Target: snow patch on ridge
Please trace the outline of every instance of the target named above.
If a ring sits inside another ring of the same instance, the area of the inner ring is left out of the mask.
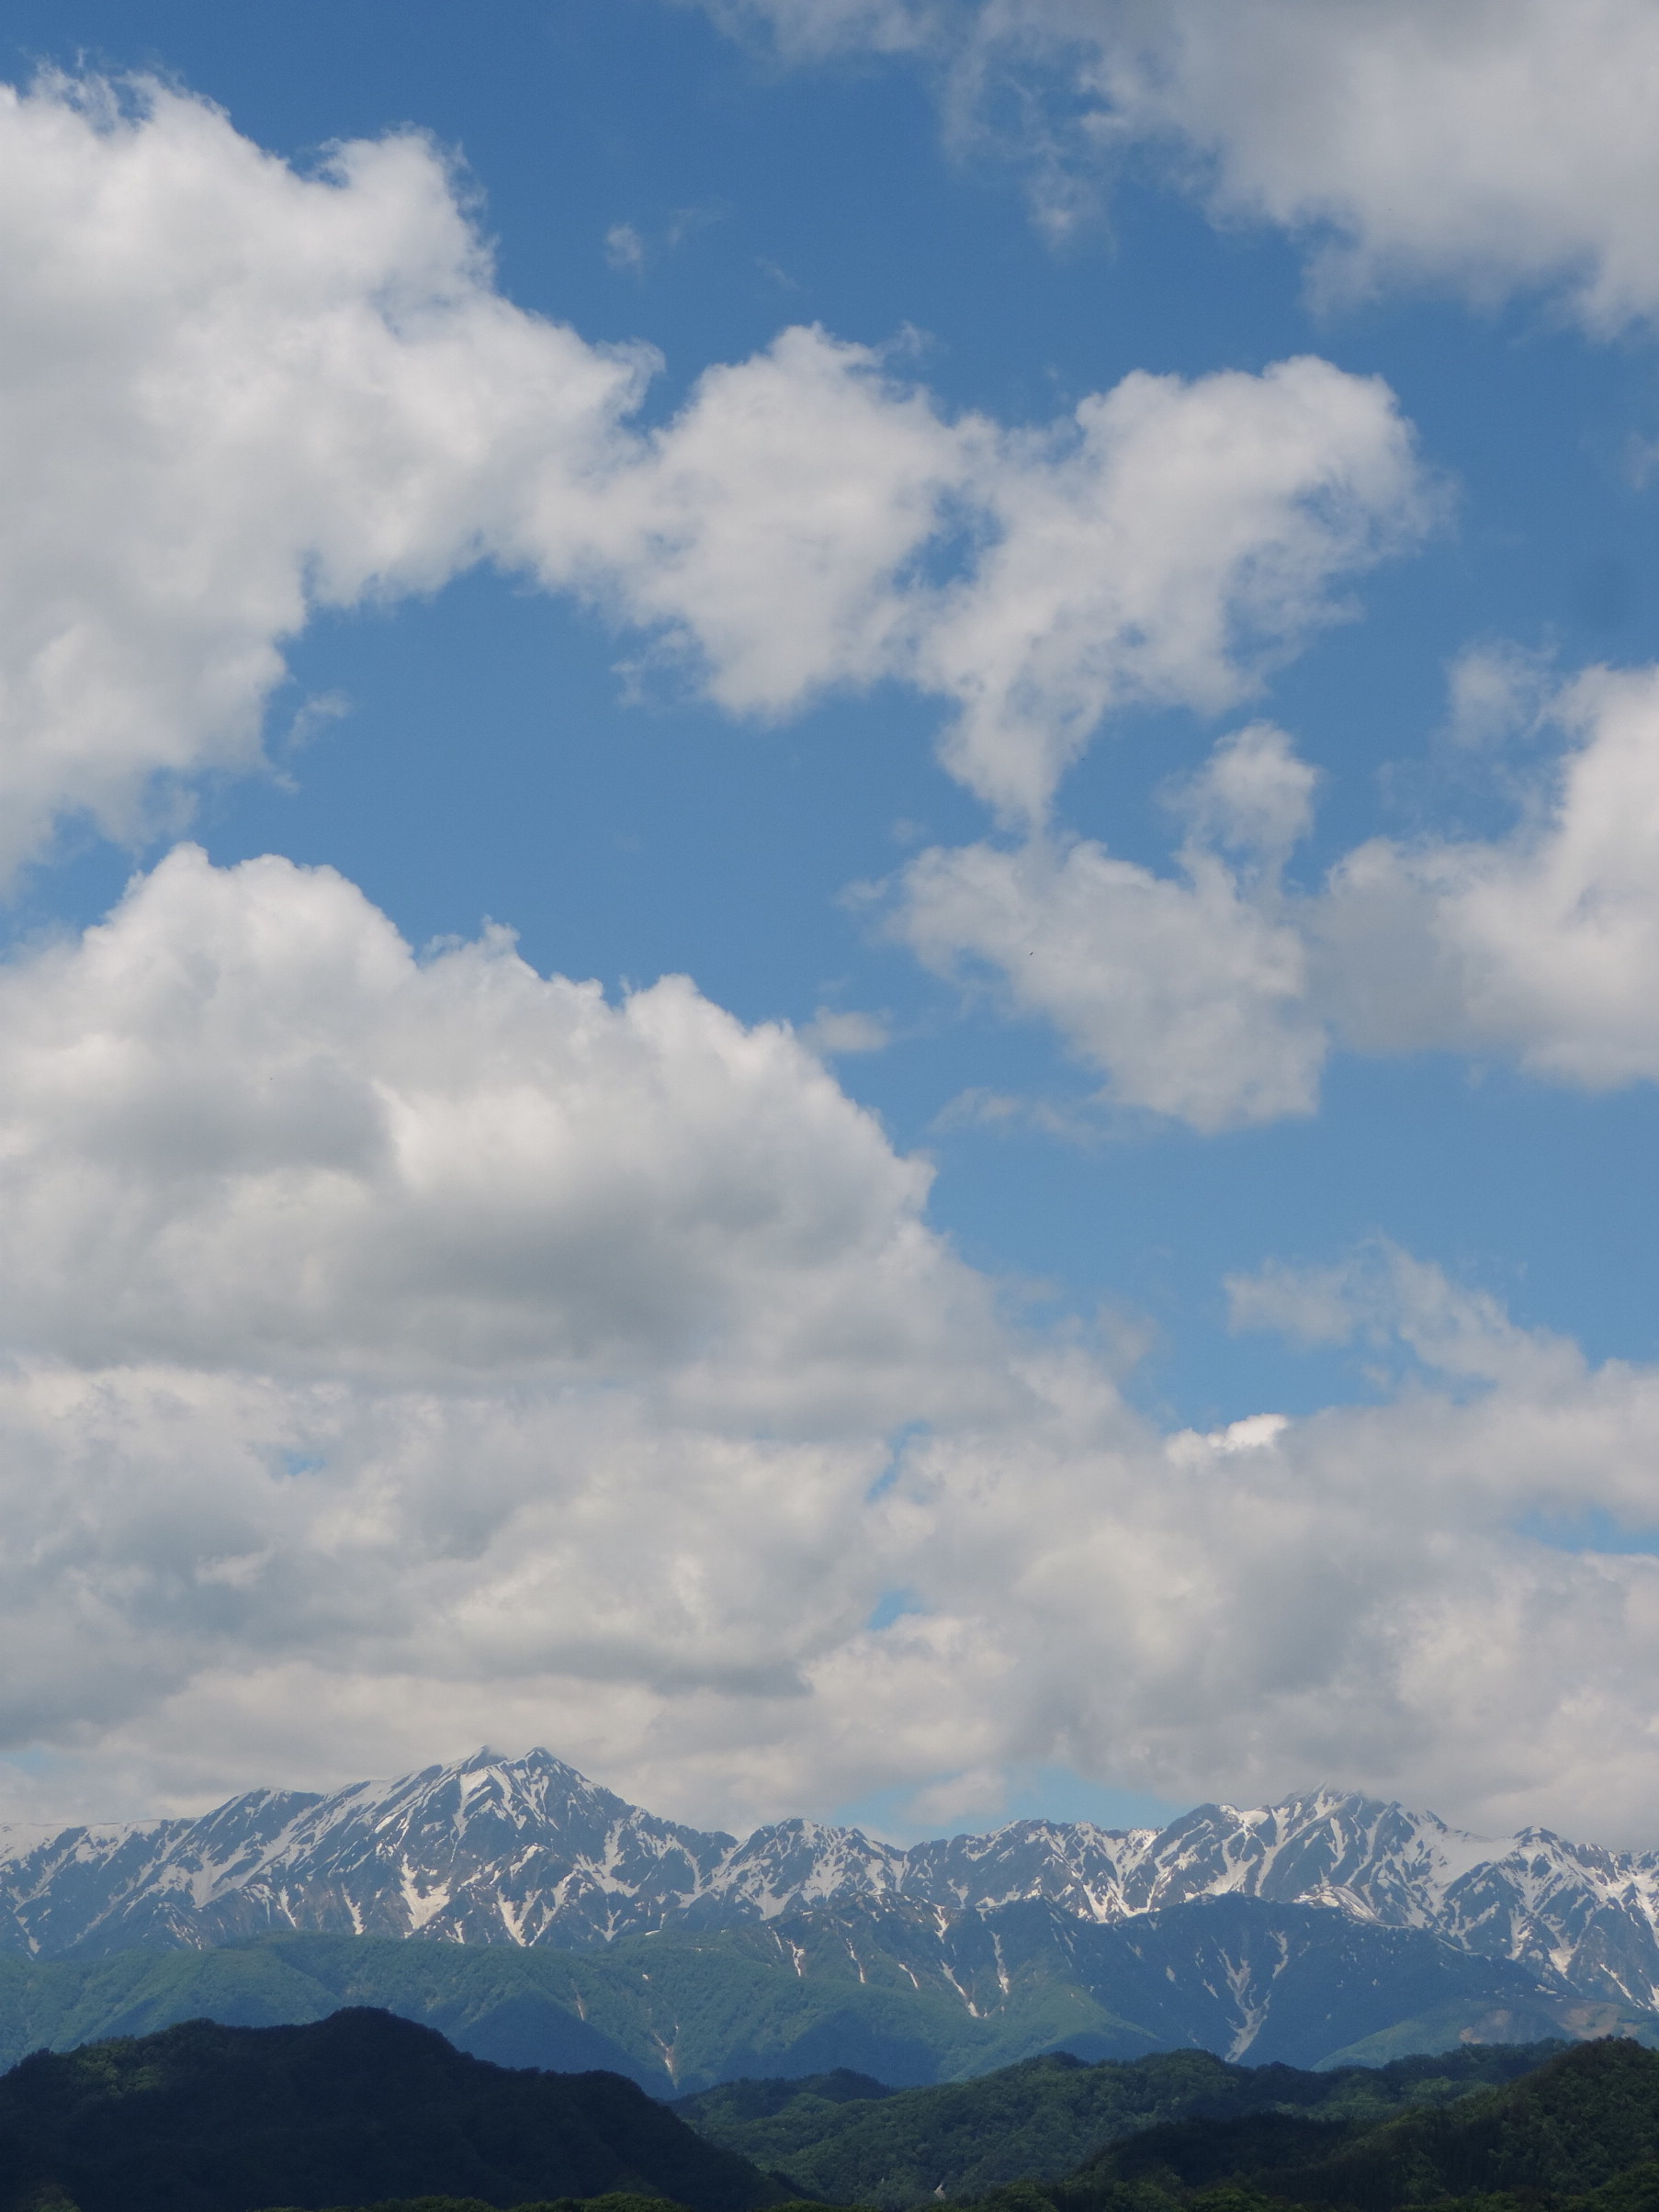
[[[1659,1853],[1615,1853],[1532,1829],[1502,1840],[1474,1837],[1427,1814],[1326,1788],[1265,1807],[1199,1806],[1159,1831],[1021,1820],[983,1835],[931,1840],[903,1850],[851,1830],[797,1819],[762,1827],[742,1840],[664,1821],[598,1787],[543,1750],[514,1761],[493,1754],[322,1796],[253,1791],[200,1818],[101,1827],[0,1829],[0,1946],[34,1957],[214,1943],[275,1927],[579,1948],[670,1925],[770,1924],[794,1913],[851,1906],[930,1913],[939,1927],[1017,1902],[1042,1902],[1085,1924],[1113,1924],[1188,1902],[1230,1895],[1321,1908],[1372,1927],[1428,1930],[1473,1954],[1526,1964],[1590,1997],[1659,2005]]]

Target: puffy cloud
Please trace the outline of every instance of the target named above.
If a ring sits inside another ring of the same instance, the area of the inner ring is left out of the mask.
[[[893,381],[871,349],[836,343],[819,330],[796,328],[749,362],[705,371],[683,413],[660,434],[639,444],[583,511],[584,556],[573,559],[569,547],[570,488],[555,479],[544,488],[525,525],[525,546],[550,585],[584,581],[623,618],[657,630],[681,645],[717,702],[737,713],[780,715],[823,687],[905,672],[911,625],[927,617],[910,571],[942,528],[948,502],[971,493],[971,478],[986,425],[945,423],[926,395]]]
[[[1484,299],[1517,286],[1558,285],[1589,325],[1603,331],[1659,309],[1659,254],[1644,214],[1659,184],[1648,94],[1659,59],[1659,24],[1646,0],[1593,0],[1567,14],[1548,0],[1362,0],[1335,8],[1319,0],[1255,0],[1247,10],[1218,0],[965,0],[927,9],[888,6],[803,8],[796,0],[717,0],[717,18],[771,22],[784,51],[805,57],[851,46],[920,52],[941,68],[957,137],[973,132],[989,85],[1011,73],[1021,82],[1025,125],[1013,148],[1032,163],[1040,213],[1061,224],[1117,152],[1136,142],[1169,149],[1176,175],[1224,217],[1262,219],[1314,236],[1320,280],[1348,288],[1401,276],[1450,282]]]
[[[1394,1405],[1167,1439],[1132,1412],[1085,1343],[1023,1336],[925,1220],[927,1179],[784,1030],[743,1027],[673,978],[612,1006],[595,988],[533,975],[501,935],[418,959],[349,884],[276,860],[221,873],[183,850],[81,938],[18,952],[1,973],[0,1741],[51,1751],[41,1811],[120,1781],[132,1806],[273,1778],[329,1780],[501,1734],[545,1738],[643,1797],[710,1818],[788,1811],[883,1781],[1053,1756],[1166,1789],[1270,1793],[1320,1771],[1498,1819],[1513,1809],[1627,1829],[1650,1822],[1653,1563],[1553,1549],[1519,1530],[1529,1516],[1605,1512],[1650,1526],[1659,1382],[1524,1334],[1447,1286],[1397,1270],[1364,1312],[1428,1369]],[[1330,587],[1422,514],[1407,440],[1383,389],[1311,362],[1190,383],[1138,377],[1037,434],[950,419],[874,356],[808,331],[704,378],[672,423],[643,434],[627,418],[645,370],[502,301],[439,159],[415,138],[344,150],[314,177],[260,155],[204,106],[158,90],[123,108],[51,85],[0,107],[9,510],[0,535],[0,788],[19,854],[64,807],[125,825],[153,775],[249,760],[282,644],[315,605],[419,589],[488,557],[681,642],[732,711],[782,713],[822,684],[898,675],[947,704],[957,770],[1010,816],[1034,814],[1094,718],[1125,697],[1223,705],[1330,605]],[[1071,931],[1077,977],[1052,955],[1032,972],[1123,1096],[1213,1124],[1308,1095],[1328,951],[1279,878],[1311,781],[1278,733],[1232,739],[1191,792],[1183,875],[1166,883],[1057,839],[936,871],[940,897],[1005,902],[1012,921],[939,925],[930,955],[1011,963],[1020,928]],[[1586,764],[1509,841],[1429,853],[1372,848],[1366,864],[1435,954],[1503,934],[1473,893],[1535,867],[1570,888],[1594,780]],[[1578,754],[1639,774],[1646,705],[1615,681],[1586,700]],[[1145,978],[1161,960],[1183,1056],[1162,1069]],[[1347,1280],[1280,1294],[1341,1334]],[[1139,949],[1113,970],[1089,934],[1097,910]],[[1319,913],[1369,897],[1357,857]],[[899,1586],[917,1608],[872,1629],[876,1600]]]
[[[1308,948],[1280,886],[1280,863],[1304,824],[1313,778],[1278,729],[1255,724],[1223,745],[1185,798],[1193,824],[1176,878],[1112,857],[1095,841],[1032,841],[1011,851],[988,844],[922,852],[904,872],[889,926],[935,971],[967,976],[988,970],[1010,1010],[1054,1021],[1074,1051],[1104,1072],[1111,1101],[1182,1119],[1204,1132],[1312,1111],[1328,1040],[1309,999]]]
[[[880,1540],[900,1508],[880,1487],[897,1426],[1008,1416],[1031,1400],[985,1281],[962,1265],[920,1217],[929,1182],[784,1028],[746,1029],[673,977],[612,1007],[596,987],[536,976],[500,931],[420,961],[350,884],[274,858],[220,872],[186,847],[137,883],[106,924],[0,970],[6,1298],[0,1399],[7,1507],[0,1563],[11,1663],[0,1738],[76,1741],[154,1721],[157,1706],[310,1670],[385,1713],[367,1686],[420,1674],[459,1711],[515,1679],[619,1685],[638,1700],[800,1701],[807,1662],[861,1626],[884,1585]]]
[[[1593,0],[1568,19],[1546,0],[1482,0],[1450,10],[1426,0],[1372,0],[1334,10],[1311,0],[1266,0],[1245,14],[1211,0],[1157,0],[1123,17],[1125,36],[1108,36],[1084,62],[1085,77],[1103,98],[1109,133],[1175,140],[1210,164],[1209,188],[1219,209],[1336,234],[1322,256],[1326,279],[1353,286],[1400,274],[1449,280],[1484,297],[1521,284],[1561,283],[1586,322],[1604,329],[1659,309],[1659,251],[1640,212],[1659,184],[1646,90],[1659,63],[1659,24],[1643,0]],[[1099,12],[1063,0],[1051,11],[1039,5],[1014,14],[1070,38],[1086,37]]]
[[[1596,1089],[1659,1077],[1659,670],[1593,671],[1562,689],[1548,708],[1568,744],[1535,787],[1518,830],[1498,841],[1428,841],[1413,849],[1382,840],[1360,847],[1338,866],[1313,917],[1333,1010],[1347,1038],[1367,1049],[1440,1045],[1507,1053],[1540,1076]]]
[[[629,423],[652,364],[646,350],[601,347],[504,299],[440,154],[413,134],[338,148],[319,173],[303,175],[240,138],[219,111],[168,89],[46,82],[30,94],[0,93],[0,296],[9,337],[0,367],[0,461],[9,491],[0,536],[0,870],[36,850],[66,811],[130,835],[163,792],[209,767],[252,765],[285,642],[317,608],[432,589],[480,559],[582,595],[669,645],[717,702],[739,713],[782,714],[826,686],[897,676],[960,710],[952,761],[998,803],[1034,807],[1103,709],[1126,694],[1213,703],[1247,687],[1258,660],[1329,615],[1328,588],[1417,524],[1422,502],[1406,434],[1383,388],[1310,361],[1191,385],[1137,377],[1037,437],[943,414],[866,350],[798,329],[750,361],[707,371],[675,420],[649,435]]]
[[[1511,1533],[1522,1513],[1602,1507],[1649,1518],[1659,1385],[1641,1370],[1600,1372],[1402,1260],[1379,1281],[1334,1276],[1300,1301],[1402,1336],[1460,1386],[1372,1411],[1162,1439],[1130,1414],[1086,1353],[1021,1345],[917,1218],[925,1181],[783,1033],[744,1031],[676,984],[609,1009],[592,990],[532,976],[499,940],[416,963],[349,886],[272,862],[218,875],[186,852],[139,886],[101,931],[15,965],[7,977],[7,1171],[36,1209],[6,1257],[16,1356],[0,1384],[5,1729],[187,1795],[279,1770],[325,1778],[473,1734],[549,1734],[618,1781],[706,1816],[779,1811],[886,1778],[1049,1753],[1168,1788],[1270,1789],[1323,1769],[1490,1811],[1585,1789],[1584,1816],[1629,1826],[1647,1804],[1627,1665],[1653,1636],[1651,1561],[1571,1557]],[[921,1608],[876,1631],[863,1626],[877,1593],[902,1581]],[[99,1341],[62,1294],[75,1263]],[[893,1458],[887,1425],[932,1417]],[[429,1308],[433,1257],[446,1267],[443,1309]]]
[[[1020,1422],[950,1428],[908,1447],[895,1487],[870,1501],[880,1453],[842,1443],[767,1444],[664,1426],[632,1397],[326,1393],[159,1371],[25,1372],[5,1386],[6,1733],[54,1743],[107,1785],[125,1766],[137,1790],[199,1797],[273,1775],[328,1781],[482,1737],[544,1737],[649,1801],[726,1822],[826,1803],[870,1784],[1056,1758],[1179,1796],[1214,1789],[1246,1800],[1323,1775],[1405,1795],[1471,1819],[1544,1818],[1613,1837],[1636,1837],[1653,1819],[1648,1687],[1659,1633],[1659,1563],[1639,1553],[1563,1551],[1517,1529],[1534,1515],[1569,1522],[1594,1507],[1652,1526],[1659,1384],[1650,1370],[1586,1371],[1569,1349],[1514,1337],[1498,1384],[1419,1385],[1389,1406],[1159,1439],[1129,1416],[1085,1360],[1037,1361]],[[876,1592],[902,1574],[917,1608],[879,1631],[863,1626]],[[294,1473],[273,1458],[309,1447]]]
[[[0,88],[0,186],[11,212],[0,247],[0,294],[9,337],[0,368],[0,459],[8,490],[0,548],[0,784],[6,866],[37,846],[62,810],[84,809],[113,834],[130,830],[156,776],[253,762],[263,704],[283,671],[278,648],[314,607],[434,586],[508,528],[525,470],[595,467],[608,428],[638,391],[643,365],[513,310],[491,291],[487,260],[433,148],[413,136],[341,148],[322,174],[304,178],[239,137],[216,109],[157,86],[116,94],[52,81],[28,96]]]
[[[956,1592],[996,1586],[999,1603],[979,1632],[1004,1664],[1002,1703],[1021,1712],[1031,1740],[1175,1795],[1202,1787],[1251,1802],[1286,1778],[1364,1772],[1371,1786],[1420,1801],[1457,1803],[1640,1836],[1653,1818],[1645,1766],[1654,1732],[1644,1684],[1659,1631],[1659,1561],[1634,1552],[1561,1550],[1521,1531],[1543,1520],[1572,1532],[1595,1507],[1631,1530],[1659,1523],[1652,1448],[1659,1393],[1652,1369],[1586,1366],[1570,1344],[1518,1329],[1487,1301],[1460,1292],[1434,1270],[1395,1256],[1394,1265],[1365,1270],[1367,1330],[1415,1355],[1408,1381],[1390,1404],[1152,1440],[1092,1432],[1084,1377],[1055,1382],[1054,1414],[1009,1474],[1010,1447],[999,1441],[920,1450],[915,1482],[931,1519],[911,1586],[954,1618],[949,1634],[970,1643]],[[926,1618],[897,1626],[944,1661],[944,1629]],[[964,1744],[965,1766],[1008,1757],[988,1732]],[[1572,1740],[1581,1717],[1599,1749]]]
[[[1086,1340],[1021,1335],[922,1218],[927,1182],[785,1031],[744,1028],[674,980],[612,1007],[592,988],[534,976],[499,936],[418,960],[348,884],[275,860],[220,872],[182,850],[82,939],[16,955],[4,976],[5,1358],[0,1387],[0,1744],[47,1748],[45,1771],[6,1786],[10,1809],[51,1813],[194,1801],[258,1779],[333,1780],[490,1739],[548,1739],[622,1788],[695,1817],[739,1822],[922,1776],[984,1800],[1007,1766],[1053,1758],[1164,1791],[1267,1795],[1321,1774],[1428,1800],[1468,1818],[1551,1817],[1627,1836],[1653,1818],[1648,1683],[1659,1649],[1659,1563],[1639,1553],[1565,1551],[1529,1530],[1659,1523],[1659,1374],[1584,1359],[1398,1253],[1233,1286],[1238,1318],[1396,1349],[1407,1380],[1390,1403],[1168,1437],[1132,1411]],[[1195,817],[1271,852],[1307,793],[1277,733],[1257,729],[1188,796]],[[881,1594],[903,1586],[912,1609],[871,1628]]]
[[[897,879],[888,926],[938,972],[988,975],[1013,1010],[1051,1020],[1075,1052],[1106,1074],[1105,1097],[1211,1130],[1311,1110],[1332,1041],[1371,1053],[1439,1049],[1505,1055],[1542,1078],[1598,1090],[1659,1075],[1659,669],[1587,672],[1534,706],[1541,678],[1529,659],[1491,650],[1454,670],[1454,702],[1464,738],[1481,740],[1521,709],[1565,742],[1530,771],[1499,766],[1500,784],[1518,793],[1520,819],[1507,835],[1490,840],[1369,841],[1346,855],[1313,892],[1287,891],[1280,864],[1304,826],[1313,781],[1281,733],[1258,725],[1223,743],[1184,800],[1192,824],[1174,876],[1113,858],[1096,841],[1038,839],[1011,849],[987,844],[923,852]]]
[[[711,695],[735,711],[778,713],[827,684],[898,676],[955,708],[941,746],[946,767],[1006,818],[1040,818],[1061,774],[1113,705],[1142,700],[1217,711],[1239,698],[1311,628],[1346,613],[1330,586],[1405,543],[1429,522],[1435,505],[1387,387],[1309,358],[1189,380],[1135,373],[1043,433],[1008,433],[972,416],[947,426],[923,394],[895,386],[872,353],[796,330],[754,361],[706,372],[685,412],[650,445],[649,460],[613,480],[593,522],[616,602],[634,621],[664,626],[704,657]],[[960,570],[942,584],[922,571],[928,552]]]
[[[999,536],[917,641],[922,680],[962,704],[943,748],[947,766],[1007,816],[1040,816],[1056,781],[1110,707],[1128,698],[1222,712],[1250,688],[1253,674],[1310,626],[1337,614],[1327,594],[1331,577],[1366,565],[1425,524],[1431,509],[1415,471],[1409,436],[1384,386],[1306,357],[1276,365],[1258,377],[1223,371],[1192,381],[1133,374],[1106,397],[1084,401],[1065,440],[1006,445],[983,490]]]
[[[904,1159],[784,1029],[743,1027],[674,976],[611,1007],[597,985],[539,977],[500,931],[419,962],[382,915],[339,875],[269,858],[220,872],[196,848],[179,848],[85,936],[0,968],[0,1321],[11,1344],[97,1366],[161,1361],[290,1374],[350,1373],[431,1381],[491,1374],[591,1381],[674,1371],[683,1389],[766,1394],[787,1372],[794,1410],[841,1401],[854,1426],[925,1411],[921,1371],[941,1361],[959,1387],[942,1331],[966,1347],[991,1327],[983,1288],[921,1224],[929,1172]]]

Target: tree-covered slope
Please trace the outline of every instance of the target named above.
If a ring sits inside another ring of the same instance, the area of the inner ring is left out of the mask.
[[[96,2044],[69,2054],[36,2053],[0,2079],[0,2212],[68,2204],[80,2212],[247,2212],[274,2204],[317,2206],[436,2193],[477,2197],[491,2206],[622,2191],[672,2199],[697,2212],[751,2212],[789,2194],[741,2158],[708,2143],[631,2082],[604,2072],[561,2076],[504,2070],[455,2050],[434,2033],[382,2013],[356,2009],[306,2026],[239,2030],[197,2020],[151,2037]]]
[[[1056,2048],[1093,2060],[1184,2048],[1304,2067],[1456,2046],[1462,2037],[1515,2043],[1654,2023],[1611,2005],[1540,1991],[1525,1967],[1471,1957],[1423,1931],[1365,1928],[1331,1911],[1224,1896],[1109,1927],[1087,1927],[1040,1900],[948,1924],[914,1907],[839,1908],[736,1928],[667,1930],[587,1950],[306,1935],[266,1937],[214,1950],[166,1949],[40,1962],[0,1956],[0,2060],[202,2016],[242,2026],[306,2022],[346,2005],[374,2005],[436,2027],[462,2048],[506,2065],[621,2071],[660,2096],[691,2093],[736,2077],[802,2076],[848,2068],[902,2087],[967,2078]]]
[[[1659,2057],[1628,2041],[1608,2039],[1561,2052],[1519,2081],[1369,2125],[1350,2115],[1280,2111],[1180,2119],[1149,2128],[1112,2146],[1058,2185],[1026,2182],[991,2196],[987,2212],[1163,2212],[1169,2205],[1208,2208],[1232,2197],[1241,2209],[1258,2204],[1339,2207],[1341,2212],[1399,2212],[1416,2206],[1478,2205],[1481,2212],[1544,2212],[1592,2201],[1599,2212],[1652,2212],[1659,2203]]]
[[[1404,2061],[1382,2069],[1310,2073],[1281,2066],[1239,2067],[1194,2050],[1088,2066],[1064,2054],[1038,2059],[963,2083],[897,2092],[846,2073],[804,2082],[738,2082],[680,2100],[674,2108],[709,2139],[783,2173],[812,2194],[836,2203],[899,2207],[936,2197],[970,2198],[1019,2179],[1055,2180],[1072,2172],[1102,2146],[1159,2124],[1288,2111],[1351,2128],[1379,2121],[1409,2107],[1436,2105],[1525,2073],[1546,2053],[1538,2047],[1474,2047],[1444,2057]]]
[[[687,2104],[728,2139],[791,2154],[790,2172],[765,2172],[615,2076],[517,2073],[464,2057],[430,2032],[378,2014],[353,2011],[299,2029],[234,2030],[199,2022],[66,2055],[36,2054],[0,2081],[0,2212],[784,2212],[808,2154],[833,2148],[818,2178],[851,2178],[834,2197],[852,2205],[971,2204],[980,2212],[1653,2212],[1659,2204],[1659,2058],[1626,2041],[1576,2046],[1514,2079],[1502,2078],[1535,2054],[1488,2049],[1388,2067],[1311,2075],[1282,2067],[1236,2068],[1195,2052],[1092,2067],[1052,2058],[948,2089],[897,2093],[841,2072],[807,2083],[743,2082]],[[1062,2180],[1040,2172],[1068,2145],[1100,2128],[1117,2137]],[[857,2161],[886,2160],[893,2171],[863,2186]]]

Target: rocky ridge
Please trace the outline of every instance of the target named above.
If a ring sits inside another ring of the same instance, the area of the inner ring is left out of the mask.
[[[1622,1853],[1571,1843],[1542,1829],[1495,1841],[1469,1835],[1424,1812],[1326,1789],[1258,1810],[1202,1805],[1157,1831],[1032,1821],[901,1849],[850,1830],[796,1819],[762,1827],[744,1840],[666,1821],[625,1801],[539,1749],[517,1760],[491,1754],[331,1794],[252,1791],[199,1818],[49,1831],[0,1830],[0,1948],[43,1958],[161,1947],[202,1947],[276,1929],[581,1949],[653,1929],[776,1924],[831,1909],[932,1915],[940,1927],[1035,1901],[1078,1923],[1109,1926],[1202,1899],[1229,1896],[1326,1909],[1378,1928],[1426,1931],[1465,1954],[1523,1966],[1545,1987],[1659,2009],[1659,1853]]]

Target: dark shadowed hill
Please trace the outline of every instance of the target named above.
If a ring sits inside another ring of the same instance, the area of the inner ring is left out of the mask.
[[[1037,2059],[965,2082],[896,2092],[852,2073],[839,2072],[803,2081],[741,2081],[683,2098],[673,2106],[707,2138],[830,2201],[899,2208],[936,2197],[970,2198],[1013,2181],[1055,2181],[1111,2143],[1152,2127],[1199,2118],[1210,2121],[1282,2112],[1352,2132],[1410,2109],[1436,2105],[1527,2073],[1557,2047],[1475,2047],[1442,2056],[1398,2061],[1383,2068],[1308,2072],[1280,2065],[1245,2068],[1194,2050],[1088,2066],[1063,2053]]]
[[[1344,2212],[1399,2212],[1400,2207],[1479,2201],[1483,2212],[1575,2206],[1606,2189],[1606,2207],[1652,2212],[1659,2197],[1659,2057],[1628,2041],[1608,2039],[1566,2050],[1517,2082],[1371,2126],[1285,2111],[1178,2122],[1150,2128],[1123,2141],[1056,2187],[1016,2192],[1025,2206],[1037,2198],[1065,2212],[1159,2212],[1164,2205],[1207,2204],[1213,2192],[1232,2187],[1282,2205],[1342,2207]]]
[[[80,2212],[246,2212],[274,2205],[321,2206],[433,2195],[474,2197],[495,2206],[624,2191],[672,2199],[696,2212],[753,2212],[788,2194],[740,2157],[707,2143],[632,2082],[604,2071],[570,2075],[510,2071],[457,2051],[434,2031],[364,2008],[300,2027],[231,2028],[197,2020],[150,2036],[28,2058],[0,2082],[0,2212],[23,2212],[66,2198]]]

